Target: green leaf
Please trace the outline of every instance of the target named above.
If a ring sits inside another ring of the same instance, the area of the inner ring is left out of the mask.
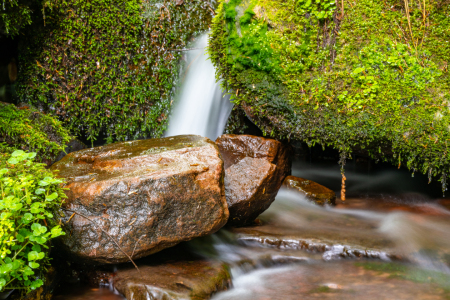
[[[33,262],[29,262],[29,264],[28,264],[31,268],[35,269],[39,267],[41,265],[39,263]]]
[[[42,188],[38,188],[37,190],[36,188],[35,194],[39,195],[45,193],[46,190]]]
[[[13,157],[17,157],[22,156],[26,153],[22,150],[18,150],[14,151],[11,155]]]
[[[30,251],[28,254],[28,260],[33,261],[38,259],[38,252],[34,251]]]
[[[12,158],[8,159],[8,163],[14,165],[20,162],[19,161],[19,160],[15,158],[11,157]]]
[[[57,192],[53,192],[53,193],[48,196],[47,196],[45,200],[47,201],[51,201],[57,198],[58,197],[58,193]]]

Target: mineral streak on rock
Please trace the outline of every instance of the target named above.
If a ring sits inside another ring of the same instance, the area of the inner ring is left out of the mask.
[[[284,179],[283,186],[290,190],[293,190],[302,194],[309,200],[314,201],[316,204],[321,205],[329,204],[330,205],[335,205],[336,196],[335,192],[313,181],[293,176],[289,176]]]
[[[128,257],[114,244],[111,238],[115,240],[126,253],[136,259],[154,253],[183,241],[215,232],[227,222],[228,212],[223,183],[223,164],[216,145],[208,139],[198,136],[189,135],[166,138],[124,142],[73,152],[51,167],[60,170],[59,175],[67,179],[68,197],[63,207],[66,216],[63,220],[67,234],[62,238],[62,243],[76,258],[92,260],[101,263],[116,263],[128,261]],[[77,212],[69,222],[72,212]]]

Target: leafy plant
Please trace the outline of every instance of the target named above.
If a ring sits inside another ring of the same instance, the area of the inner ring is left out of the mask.
[[[336,8],[336,4],[335,1],[329,0],[297,0],[297,3],[300,8],[305,11],[314,15],[315,15],[318,20],[324,20],[332,17],[334,12]]]
[[[33,161],[37,153],[16,150],[11,154],[0,153],[0,189],[1,193],[0,210],[0,291],[7,289],[20,289],[28,292],[37,288],[43,284],[43,275],[49,263],[50,240],[65,234],[57,223],[54,215],[65,197],[66,197],[61,186],[62,180],[56,179],[51,171],[45,169],[45,164],[37,163]]]

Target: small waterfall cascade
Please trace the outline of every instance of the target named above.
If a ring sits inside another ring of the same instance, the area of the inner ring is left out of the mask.
[[[177,97],[169,122],[169,126],[165,136],[172,136],[186,134],[194,134],[207,137],[214,141],[219,136],[223,133],[228,118],[231,112],[233,105],[230,101],[230,97],[223,92],[220,87],[220,82],[216,82],[215,77],[215,69],[208,57],[206,51],[208,40],[208,33],[199,37],[187,54],[186,72],[182,76],[182,82],[181,89]]]

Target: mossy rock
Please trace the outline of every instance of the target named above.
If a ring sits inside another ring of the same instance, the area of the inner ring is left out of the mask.
[[[438,175],[445,189],[450,160],[448,149],[450,138],[450,79],[447,64],[450,60],[450,36],[449,1],[432,1],[392,0],[382,1],[362,0],[358,1],[280,0],[221,0],[213,23],[209,52],[218,71],[217,76],[223,79],[226,86],[233,89],[234,100],[265,133],[276,138],[306,141],[310,146],[317,144],[334,147],[341,152],[341,165],[356,151],[363,151],[374,158],[390,161],[396,165],[405,164],[410,170],[429,174],[430,179]]]
[[[65,151],[66,146],[72,138],[68,130],[63,127],[60,121],[53,117],[40,112],[34,108],[26,106],[16,107],[16,105],[0,102],[0,152],[8,153],[16,149],[26,150],[32,152],[37,152],[37,160],[43,162],[50,163],[61,151]]]
[[[94,141],[101,133],[107,136],[108,142],[134,139],[144,137],[159,137],[164,132],[179,73],[179,61],[183,52],[178,50],[185,48],[192,35],[208,30],[214,11],[208,2],[192,0],[177,1],[133,0],[128,1],[106,0],[85,1],[81,0],[71,1],[54,0],[52,4],[52,10],[46,14],[46,25],[27,32],[21,50],[19,62],[20,67],[17,90],[21,100],[33,104],[43,111],[57,115],[74,134],[86,136],[88,140]]]

